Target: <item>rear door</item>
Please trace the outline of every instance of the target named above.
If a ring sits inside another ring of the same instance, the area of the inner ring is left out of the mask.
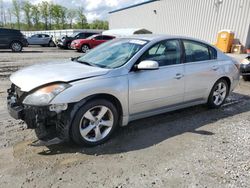
[[[184,102],[194,102],[197,100],[203,100],[207,98],[207,93],[209,93],[216,80],[218,79],[218,71],[219,65],[216,58],[215,50],[211,47],[203,43],[195,41],[189,40],[182,40],[185,52],[185,62],[184,66],[185,74],[185,93]]]

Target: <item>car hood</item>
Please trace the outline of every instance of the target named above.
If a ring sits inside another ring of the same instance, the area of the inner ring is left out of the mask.
[[[68,82],[80,79],[84,79],[103,75],[108,73],[110,69],[105,69],[97,67],[90,66],[71,61],[66,61],[62,62],[59,62],[43,63],[31,66],[20,70],[12,74],[10,77],[11,82],[15,84],[17,86],[23,91],[27,92],[45,84],[56,82]]]

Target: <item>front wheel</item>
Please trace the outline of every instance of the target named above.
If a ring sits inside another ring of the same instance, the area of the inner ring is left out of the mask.
[[[87,53],[90,49],[88,45],[82,45],[81,50],[83,53]]]
[[[88,146],[95,146],[103,143],[109,139],[116,128],[118,124],[118,113],[116,107],[110,102],[106,100],[99,99],[97,100],[89,101],[79,109],[73,121],[71,129],[71,135],[72,139],[76,144]]]
[[[225,79],[221,79],[216,82],[211,91],[208,100],[208,107],[213,108],[218,108],[225,102],[226,98],[227,97],[229,92],[229,88],[228,84]]]
[[[11,44],[11,48],[13,52],[21,52],[23,47],[21,43],[19,42],[14,42]]]

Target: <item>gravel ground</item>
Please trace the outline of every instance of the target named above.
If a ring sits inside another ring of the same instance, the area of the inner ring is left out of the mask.
[[[22,53],[12,53],[6,50],[0,51],[0,183],[1,187],[88,187],[118,187],[123,188],[140,187],[250,187],[250,82],[241,81],[240,84],[221,109],[209,110],[203,105],[189,108],[144,119],[130,123],[128,127],[120,128],[111,140],[105,144],[94,148],[83,148],[68,144],[64,144],[47,147],[33,147],[29,145],[36,139],[33,131],[25,129],[26,125],[21,121],[16,121],[9,117],[6,108],[6,90],[10,84],[8,77],[12,72],[31,64],[62,58],[69,58],[80,54],[69,50],[59,50],[55,48],[47,48],[34,47],[28,48]],[[237,60],[243,56],[236,56]]]

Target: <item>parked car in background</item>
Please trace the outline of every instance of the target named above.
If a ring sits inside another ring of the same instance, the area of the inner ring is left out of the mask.
[[[59,48],[63,48],[70,49],[71,42],[74,40],[79,39],[84,39],[96,34],[99,34],[96,32],[78,32],[76,33],[75,33],[69,36],[65,35],[60,38],[56,41],[57,45]]]
[[[244,59],[241,61],[240,71],[242,76],[245,81],[250,81],[250,55],[248,56]]]
[[[76,50],[80,52],[80,51],[84,53],[88,52],[91,49],[103,43],[113,39],[115,38],[114,36],[104,35],[93,35],[85,39],[79,39],[72,41],[71,46],[71,48]]]
[[[39,45],[43,46],[54,47],[55,45],[54,41],[53,40],[53,36],[50,36],[46,34],[34,34],[36,35],[32,35],[32,36],[27,38],[27,40],[30,46],[31,45]]]
[[[28,45],[27,39],[25,37],[20,31],[21,30],[10,29],[0,28],[0,48],[3,49],[10,49],[14,52],[21,52],[23,48],[23,47],[27,47]]]
[[[200,104],[206,104],[211,108],[218,108],[223,104],[230,93],[239,83],[239,63],[229,57],[209,44],[196,39],[184,37],[161,35],[138,35],[125,38],[115,39],[100,45],[79,58],[63,62],[38,64],[23,69],[11,75],[12,86],[8,91],[7,101],[9,112],[13,118],[24,120],[29,128],[35,129],[38,138],[45,141],[57,139],[64,141],[73,140],[76,144],[94,146],[102,143],[109,139],[118,126],[124,126],[134,120]]]

